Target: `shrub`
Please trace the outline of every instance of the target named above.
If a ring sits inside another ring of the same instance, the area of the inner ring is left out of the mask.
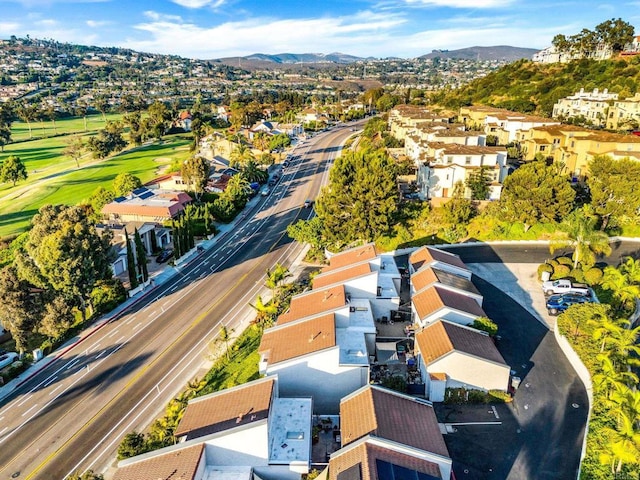
[[[489,390],[488,394],[490,401],[495,402],[502,402],[507,403],[512,401],[512,399],[511,395],[507,392],[500,390]]]
[[[556,259],[552,259],[547,261],[547,263],[553,267],[554,270],[559,264]]]
[[[596,285],[600,283],[602,279],[603,275],[602,270],[596,267],[594,267],[584,272],[584,281],[590,285]]]
[[[96,314],[100,314],[108,312],[114,309],[121,303],[125,301],[127,297],[126,292],[121,282],[116,278],[111,278],[113,279],[97,282],[96,286],[91,292],[90,297]]]
[[[584,283],[585,282],[584,273],[579,267],[578,269],[572,269],[569,274],[569,276],[573,278],[576,282],[580,283]]]
[[[574,262],[573,261],[571,258],[565,256],[561,256],[554,259],[561,265],[565,265],[572,266]]]
[[[487,333],[491,336],[496,336],[498,329],[498,325],[490,319],[486,317],[479,317],[474,320],[471,326],[476,329]]]
[[[571,268],[565,265],[558,265],[558,266],[554,268],[554,271],[551,277],[551,279],[559,279],[566,278],[569,274],[571,272]]]
[[[541,281],[542,279],[542,273],[544,272],[548,272],[549,274],[553,274],[554,270],[554,268],[551,264],[547,263],[540,264],[537,270],[538,280]]]

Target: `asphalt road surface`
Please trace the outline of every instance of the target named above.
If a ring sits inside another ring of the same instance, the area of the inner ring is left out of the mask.
[[[4,400],[0,412],[0,479],[62,479],[72,472],[85,470],[104,471],[113,464],[117,447],[124,435],[134,429],[143,430],[162,410],[164,406],[199,371],[222,324],[233,328],[251,313],[248,304],[264,289],[265,271],[278,262],[287,266],[300,254],[302,246],[286,237],[286,226],[299,218],[306,218],[312,211],[301,207],[306,199],[315,198],[342,143],[352,133],[349,127],[342,127],[319,135],[297,148],[290,166],[283,172],[278,183],[240,222],[235,230],[227,232],[214,248],[202,253],[168,281],[157,287],[121,315],[40,371]]]

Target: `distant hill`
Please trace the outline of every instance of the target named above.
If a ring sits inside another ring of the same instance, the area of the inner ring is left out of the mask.
[[[506,46],[490,46],[488,47],[475,46],[456,50],[435,50],[428,54],[424,55],[418,58],[425,59],[432,59],[436,57],[453,59],[474,60],[500,60],[510,62],[516,61],[524,58],[529,59],[540,50],[535,49]]]
[[[251,55],[240,57],[228,57],[215,60],[224,64],[237,66],[240,65],[244,68],[248,69],[257,68],[276,68],[279,66],[285,66],[287,67],[308,65],[306,66],[322,67],[351,64],[358,61],[371,59],[371,57],[364,58],[337,52],[328,54],[316,53],[303,53],[299,54],[291,53],[270,54],[256,53]]]

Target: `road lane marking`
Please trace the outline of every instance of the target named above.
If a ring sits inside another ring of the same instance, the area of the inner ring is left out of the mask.
[[[140,324],[137,324],[133,326],[133,330],[135,331],[136,329],[140,327]]]
[[[100,347],[101,343],[99,342],[98,341],[89,351],[88,349],[88,353],[92,353]]]
[[[2,433],[3,433],[9,428],[7,427],[6,427],[1,430],[0,431],[0,435],[2,435]]]
[[[80,360],[81,359],[77,358],[69,364],[67,366],[66,370],[68,370],[70,369],[77,364]]]
[[[157,312],[155,309],[154,311],[149,314],[148,317],[149,318],[151,318],[155,316]]]
[[[117,334],[119,329],[116,329],[108,335],[108,338],[110,338],[116,335]]]
[[[24,417],[26,415],[32,410],[37,407],[38,404],[34,404],[33,406],[24,412],[21,416]]]
[[[124,322],[126,325],[130,324],[134,319],[135,321],[135,316],[128,319],[128,320]]]
[[[142,308],[142,312],[146,312],[152,305],[152,303],[149,303],[143,310]],[[157,298],[156,299],[157,301]]]
[[[18,407],[22,406],[22,405],[30,400],[31,396],[30,394],[27,394],[20,403],[17,404]]]
[[[43,385],[43,388],[46,387],[52,383],[56,380],[57,376],[55,376],[51,378],[47,383]]]
[[[60,388],[64,386],[61,384],[59,384],[56,388],[49,393],[49,397],[50,396],[54,393]]]
[[[174,285],[169,291],[171,293],[175,291],[176,289],[177,291],[178,285],[178,284]]]

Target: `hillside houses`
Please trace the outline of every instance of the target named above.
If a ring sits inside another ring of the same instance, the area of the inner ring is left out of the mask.
[[[152,222],[161,223],[178,217],[184,210],[186,205],[192,202],[191,197],[184,192],[179,192],[168,190],[151,190],[145,187],[134,190],[127,196],[117,198],[103,207],[101,213],[112,222]]]
[[[553,108],[552,117],[564,120],[575,118],[583,119],[590,124],[599,127],[604,126],[608,116],[609,105],[614,101],[618,99],[618,93],[609,93],[606,88],[602,91],[596,88],[591,92],[586,92],[583,87],[573,95],[558,100]]]

